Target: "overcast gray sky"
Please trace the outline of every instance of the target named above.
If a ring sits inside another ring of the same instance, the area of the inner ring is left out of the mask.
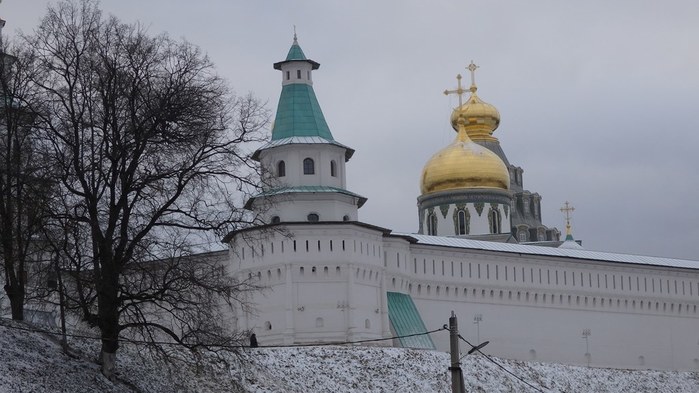
[[[541,194],[544,224],[564,230],[564,219],[559,209],[567,199],[575,206],[574,233],[587,249],[683,258],[699,259],[699,175],[699,116],[699,3],[695,1],[456,1],[360,1],[104,0],[101,8],[127,22],[141,21],[154,34],[164,32],[202,46],[238,93],[253,92],[275,110],[281,86],[281,77],[271,64],[285,58],[296,24],[300,45],[308,57],[322,64],[314,74],[315,91],[335,139],[357,150],[348,167],[348,189],[370,198],[360,212],[360,220],[406,233],[417,231],[416,201],[421,170],[426,161],[455,137],[448,119],[457,99],[440,93],[455,86],[455,76],[472,60],[480,66],[476,76],[480,97],[500,109],[501,125],[495,132],[511,162],[524,168],[525,188]],[[0,6],[0,16],[7,21],[5,33],[31,32],[45,12],[47,0],[4,0]]]

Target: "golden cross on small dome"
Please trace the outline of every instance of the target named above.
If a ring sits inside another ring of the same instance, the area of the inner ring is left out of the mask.
[[[560,209],[560,211],[564,213],[567,221],[569,221],[571,217],[571,213],[576,209],[567,201],[566,201],[563,208]]]
[[[477,89],[475,82],[475,71],[480,67],[475,64],[474,65],[473,59],[467,68],[466,66],[466,69],[470,71],[471,75],[471,84],[470,91],[474,93]]]
[[[567,236],[572,234],[571,231],[571,226],[570,222],[571,214],[576,209],[567,201],[566,201],[563,208],[559,210],[564,213],[566,218],[566,234]]]
[[[462,105],[462,97],[463,95],[466,91],[462,86],[461,82],[462,78],[461,74],[457,74],[456,79],[457,77],[457,89],[453,90],[446,90],[443,92],[445,95],[454,94],[458,94],[459,106],[460,108]]]

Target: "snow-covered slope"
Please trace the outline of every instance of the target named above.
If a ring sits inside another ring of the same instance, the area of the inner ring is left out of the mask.
[[[94,360],[98,346],[94,340],[73,340],[71,344],[79,358],[65,356],[56,341],[43,334],[21,330],[27,326],[2,320],[0,324],[0,393],[57,392],[199,392],[203,393],[228,392],[450,392],[449,357],[447,353],[374,347],[323,347],[246,349],[237,354],[223,352],[216,354],[193,354],[187,351],[169,350],[169,363],[138,346],[124,344],[119,355],[120,380],[114,384],[102,377]],[[514,373],[545,392],[699,392],[699,374],[688,372],[637,371],[602,369],[519,362],[495,359]],[[468,392],[526,392],[535,391],[510,376],[482,356],[468,356],[462,360]]]

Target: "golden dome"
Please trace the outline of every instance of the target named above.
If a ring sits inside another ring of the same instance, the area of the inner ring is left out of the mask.
[[[477,144],[470,139],[463,119],[457,122],[458,130],[457,138],[450,145],[438,152],[428,161],[423,170],[421,178],[421,190],[422,194],[455,189],[472,188],[492,188],[508,190],[510,184],[509,173],[505,164],[497,155],[487,148]]]
[[[487,103],[480,99],[476,93],[477,87],[473,84],[470,89],[471,95],[467,102],[455,109],[451,116],[451,123],[453,128],[458,131],[457,121],[463,118],[466,131],[469,137],[474,140],[497,140],[491,135],[498,126],[500,121],[500,115],[497,109],[492,105]]]

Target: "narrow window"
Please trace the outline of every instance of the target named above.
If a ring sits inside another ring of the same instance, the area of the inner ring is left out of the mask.
[[[463,235],[467,234],[466,227],[466,214],[464,210],[459,210],[457,215],[458,227],[458,231],[457,235]]]
[[[278,162],[277,167],[277,176],[280,177],[284,177],[285,175],[285,161],[282,160]]]
[[[307,79],[310,80],[311,80],[311,72],[309,71],[307,71]]]
[[[290,71],[286,71],[286,79],[289,80],[290,78]]]
[[[301,79],[301,70],[297,70],[297,79]]]
[[[432,235],[433,236],[437,235],[437,218],[435,214],[434,213],[430,213],[427,218],[427,223],[428,235]]]
[[[304,175],[311,175],[315,173],[314,168],[314,163],[313,159],[309,158],[305,158],[303,161],[303,171]]]
[[[490,233],[496,234],[501,232],[500,224],[501,224],[499,211],[494,209],[490,212],[489,218],[490,224]]]
[[[331,176],[333,177],[337,177],[336,164],[336,163],[333,159],[330,163],[330,168]]]

